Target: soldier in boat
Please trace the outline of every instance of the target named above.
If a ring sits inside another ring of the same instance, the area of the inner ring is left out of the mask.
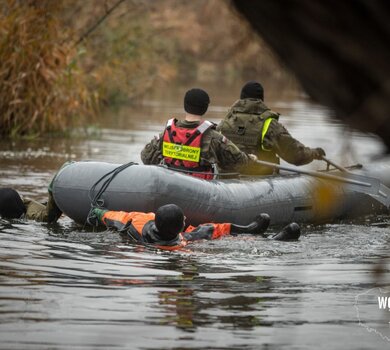
[[[257,160],[256,156],[243,152],[232,142],[216,130],[216,125],[209,121],[203,119],[203,115],[206,113],[211,99],[205,90],[194,88],[187,91],[184,98],[184,104],[185,116],[183,120],[172,119],[168,120],[164,131],[145,146],[141,153],[141,158],[144,164],[150,165],[164,164],[174,170],[182,171],[193,176],[208,180],[213,179],[215,174],[219,171],[237,171],[243,166],[250,166]]]
[[[233,142],[243,151],[247,153],[256,155],[258,159],[269,162],[279,164],[281,158],[289,163],[299,166],[310,163],[315,159],[320,160],[325,155],[325,151],[321,148],[311,148],[307,147],[291,136],[287,129],[279,122],[279,114],[273,111],[264,104],[264,90],[261,84],[255,81],[250,81],[243,86],[240,95],[240,99],[235,102],[228,112],[224,119],[218,125],[217,130]],[[265,175],[273,173],[273,168],[254,163],[251,163],[241,169],[241,173],[252,175]]]

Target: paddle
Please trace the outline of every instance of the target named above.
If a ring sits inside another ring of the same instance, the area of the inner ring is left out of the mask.
[[[345,168],[337,164],[323,156],[322,155],[322,160],[324,160],[327,164],[331,165],[337,169],[343,172],[345,172],[349,173],[349,171]]]
[[[388,208],[390,207],[390,189],[379,181],[381,180],[374,178],[356,174],[346,171],[343,172],[341,176],[329,174],[313,171],[283,166],[277,164],[259,160],[255,163],[275,169],[307,175],[318,178],[349,184],[351,189],[354,191],[367,194]]]
[[[323,156],[322,155],[322,160],[323,160],[329,165],[331,165],[343,172],[347,174],[351,174],[352,173],[345,168],[335,163],[327,158]],[[381,182],[379,185],[379,189],[378,194],[379,196],[383,196],[384,198],[389,197],[389,188],[383,184]],[[374,199],[376,199],[383,203],[380,199],[376,198]]]

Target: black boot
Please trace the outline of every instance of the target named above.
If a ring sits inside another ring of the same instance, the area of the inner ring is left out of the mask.
[[[268,227],[270,222],[270,218],[268,214],[263,213],[258,216],[257,216],[253,222],[248,225],[244,226],[241,225],[231,224],[231,234],[262,234],[266,231]]]
[[[289,241],[298,240],[300,236],[301,232],[300,227],[297,223],[293,222],[284,227],[281,232],[278,233],[271,237],[271,239],[281,241]]]

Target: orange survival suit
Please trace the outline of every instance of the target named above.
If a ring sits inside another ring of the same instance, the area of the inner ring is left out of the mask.
[[[144,244],[152,244],[160,249],[169,250],[177,250],[183,248],[191,241],[206,239],[211,240],[216,239],[231,233],[231,223],[216,224],[212,223],[203,224],[196,227],[192,226],[188,226],[185,231],[179,234],[173,239],[169,241],[164,240],[160,237],[154,221],[155,217],[154,213],[111,211],[94,207],[93,212],[101,223],[105,225],[109,228],[113,228],[121,232],[127,233],[130,238],[135,241]]]

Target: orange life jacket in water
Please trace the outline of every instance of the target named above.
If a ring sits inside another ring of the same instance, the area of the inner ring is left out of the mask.
[[[190,225],[184,232],[178,234],[176,238],[170,241],[162,241],[156,232],[155,223],[155,214],[153,213],[114,211],[106,211],[103,215],[101,221],[109,228],[114,228],[121,232],[127,233],[129,237],[137,242],[145,244],[151,244],[159,249],[168,250],[178,250],[183,248],[191,241],[206,239],[209,240],[217,239],[231,233],[231,223],[220,223],[222,224],[210,223],[200,225],[196,227]]]
[[[196,128],[191,129],[179,127],[176,126],[176,119],[170,119],[167,124],[163,137],[162,152],[165,164],[172,168],[180,170],[189,171],[188,175],[208,180],[213,179],[213,169],[211,164],[201,164],[201,154],[202,138],[204,134],[213,124],[208,121],[204,121]]]
[[[102,218],[102,222],[109,228],[114,228],[121,232],[126,232],[131,239],[137,242],[147,244],[152,244],[158,248],[166,250],[177,250],[186,246],[187,242],[180,234],[174,239],[170,241],[162,241],[160,237],[156,234],[155,223],[155,214],[151,212],[148,213],[138,212],[110,211],[106,211]]]

